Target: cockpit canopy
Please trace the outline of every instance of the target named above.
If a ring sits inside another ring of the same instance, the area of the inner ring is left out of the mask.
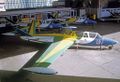
[[[96,32],[92,32],[84,31],[86,32],[81,32],[78,36],[82,38],[96,38],[96,36],[100,37],[102,36],[98,33]]]

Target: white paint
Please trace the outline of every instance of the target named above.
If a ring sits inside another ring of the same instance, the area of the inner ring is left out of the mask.
[[[48,27],[52,20],[51,19],[49,20],[43,20],[41,25],[40,26],[41,28],[45,28]]]
[[[108,17],[111,16],[110,12],[112,12],[112,13],[120,13],[120,8],[105,8],[105,9],[102,9],[100,10],[100,17]],[[111,11],[109,12],[109,11]]]
[[[79,17],[81,18],[77,18],[79,19],[74,22],[78,23],[83,23],[86,19],[86,17]]]
[[[91,32],[86,32],[88,31],[82,33],[82,37],[80,39],[76,40],[75,44],[76,43],[82,44],[86,44],[90,43],[95,40],[95,39],[97,35],[97,33]],[[90,35],[91,33],[95,35],[94,37],[90,37]],[[85,36],[86,36],[86,37],[85,38]]]
[[[20,38],[27,41],[36,42],[53,42],[54,41],[54,37],[50,36],[31,36],[33,37],[29,36],[21,36]]]

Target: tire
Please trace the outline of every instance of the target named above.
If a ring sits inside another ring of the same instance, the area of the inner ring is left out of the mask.
[[[109,45],[108,48],[110,51],[113,47],[113,45]]]

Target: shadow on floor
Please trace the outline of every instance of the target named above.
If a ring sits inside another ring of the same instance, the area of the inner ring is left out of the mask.
[[[112,22],[98,22],[98,24],[94,26],[82,25],[75,25],[79,28],[76,29],[76,31],[92,31],[100,33],[101,35],[105,35],[113,33],[120,32],[120,23]]]
[[[19,55],[26,53],[27,53],[38,50],[41,52],[42,52],[50,45],[46,44],[41,44],[29,42],[21,40],[19,37],[11,36],[13,37],[9,36],[0,36],[1,40],[0,38],[0,59],[7,57],[9,57]]]

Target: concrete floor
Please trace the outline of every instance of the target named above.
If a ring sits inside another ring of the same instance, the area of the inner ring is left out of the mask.
[[[38,53],[42,53],[46,48],[48,45],[39,44],[39,45],[36,43],[27,42],[22,40],[18,37],[12,36],[0,36],[1,40],[0,38],[0,77],[9,77],[17,72],[21,70],[22,67],[25,67],[32,63],[32,62],[31,58],[32,59],[34,60],[36,57],[37,59],[40,54]]]
[[[114,46],[113,49],[109,50],[105,48],[103,49],[105,50],[99,50],[99,47],[88,47],[80,46],[80,48],[79,49],[75,49],[75,47],[73,47],[64,52],[63,56],[62,56],[55,61],[50,67],[51,68],[56,69],[57,72],[58,70],[58,75],[78,76],[91,77],[105,78],[109,78],[120,79],[120,44],[118,44]],[[103,35],[104,37],[108,37],[116,40],[120,42],[120,24],[112,23],[100,23],[93,29],[89,27],[85,26],[78,27],[80,28],[80,31],[85,30],[96,31]]]
[[[59,57],[54,63],[49,66],[49,68],[52,68],[58,71],[58,75],[62,75],[77,76],[93,77],[106,78],[111,78],[120,79],[120,59],[119,61],[120,55],[120,44],[116,45],[115,45],[112,50],[105,49],[103,50],[99,50],[99,48],[93,47],[95,48],[89,47],[80,46],[79,50],[78,48],[77,50],[74,46],[69,49],[62,54],[64,56]],[[9,37],[10,38],[0,37],[2,38],[0,41],[0,70],[8,70],[8,68],[12,71],[18,71],[22,66],[23,68],[23,61],[25,65],[26,64],[26,58],[28,58],[27,60],[29,60],[33,55],[32,56],[29,54],[29,56],[27,55],[24,57],[22,55],[30,53],[30,52],[33,52],[34,55],[39,49],[41,52],[47,47],[44,45],[33,44],[31,43],[25,42],[17,38]],[[98,23],[95,28],[86,26],[77,26],[80,27],[76,30],[82,31],[86,30],[90,31],[94,31],[98,32],[104,36],[112,38],[118,40],[120,43],[120,24],[116,23]],[[22,56],[21,58],[23,59],[22,61],[17,59],[12,59],[13,57],[16,58],[16,56]],[[9,58],[11,62],[8,62]],[[17,61],[17,65],[16,63]]]

